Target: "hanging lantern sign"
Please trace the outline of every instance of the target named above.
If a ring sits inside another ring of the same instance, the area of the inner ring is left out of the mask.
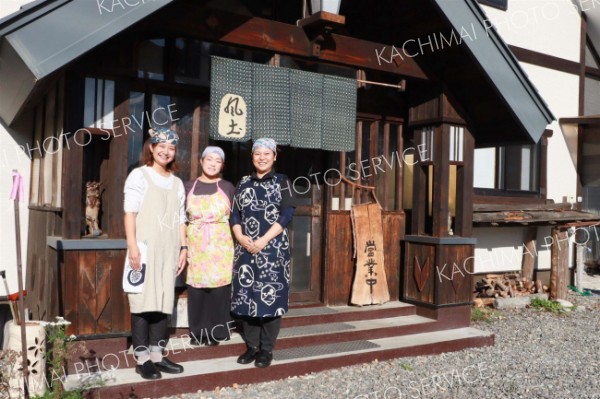
[[[247,104],[243,97],[237,94],[227,93],[221,98],[219,111],[218,128],[218,134],[223,137],[229,139],[250,139],[247,129]]]

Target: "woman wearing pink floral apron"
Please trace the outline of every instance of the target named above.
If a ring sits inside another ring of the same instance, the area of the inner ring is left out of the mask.
[[[233,241],[229,223],[231,202],[235,189],[231,183],[220,178],[225,156],[221,147],[209,146],[203,151],[201,160],[202,176],[185,184],[187,194],[186,209],[188,222],[187,231],[188,253],[188,264],[186,280],[188,288],[188,318],[192,345],[215,345],[230,338],[230,330],[233,326],[229,311],[233,260]]]

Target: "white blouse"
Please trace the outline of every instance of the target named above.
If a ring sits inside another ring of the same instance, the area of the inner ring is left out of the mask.
[[[140,210],[142,201],[147,191],[147,182],[142,171],[142,167],[151,178],[154,184],[165,189],[170,189],[177,179],[173,174],[167,177],[161,175],[148,166],[142,166],[131,171],[126,180],[124,188],[124,212],[131,212],[136,213]],[[177,193],[180,200],[180,223],[183,224],[186,222],[185,206],[185,191],[182,183]]]

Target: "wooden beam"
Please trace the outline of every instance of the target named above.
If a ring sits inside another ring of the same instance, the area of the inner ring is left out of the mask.
[[[551,247],[551,264],[550,287],[550,299],[566,299],[567,294],[568,274],[568,237],[567,232],[558,228],[553,228],[551,236],[553,240]]]
[[[465,126],[464,133],[463,165],[457,167],[457,185],[455,213],[455,234],[465,237],[472,237],[473,213],[473,196],[474,140],[469,130]]]
[[[222,10],[210,9],[206,5],[186,3],[185,14],[190,18],[182,17],[179,7],[170,7],[160,19],[167,21],[176,21],[175,23],[161,27],[163,34],[176,37],[183,35],[196,37],[200,39],[276,52],[282,54],[310,58],[312,57],[312,44],[304,31],[301,27],[266,19],[235,14]],[[373,42],[333,33],[330,37],[335,44],[335,49],[322,49],[314,61],[327,61],[356,68],[362,68],[381,71],[414,78],[426,80],[427,76],[413,58],[394,56],[392,45]],[[149,30],[155,29],[155,21],[151,18],[144,22]]]
[[[435,126],[433,150],[434,165],[433,172],[433,209],[432,213],[433,225],[432,235],[439,237],[449,236],[449,224],[448,220],[449,212],[449,176],[450,172],[449,153],[450,142],[449,135],[449,125]]]

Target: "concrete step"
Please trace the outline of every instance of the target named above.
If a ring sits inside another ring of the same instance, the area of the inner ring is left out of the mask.
[[[330,335],[342,337],[348,332],[338,331],[317,333],[316,330],[300,330],[295,337],[293,331],[282,329],[282,336],[275,351],[272,365],[266,369],[255,368],[253,364],[241,365],[236,362],[237,356],[243,352],[243,345],[236,341],[241,339],[238,335],[228,342],[223,343],[222,347],[241,348],[236,353],[215,358],[189,360],[181,362],[185,369],[184,373],[176,375],[163,374],[163,379],[155,381],[146,381],[136,374],[133,367],[90,373],[75,373],[69,376],[65,385],[69,388],[97,386],[92,391],[94,397],[100,398],[125,397],[133,393],[140,398],[147,397],[151,398],[201,390],[211,390],[218,386],[230,386],[234,384],[252,383],[283,378],[370,361],[377,359],[382,360],[398,357],[424,355],[459,350],[470,347],[493,345],[494,341],[493,334],[468,327],[445,330],[376,338],[347,340],[324,343],[320,338]],[[432,321],[418,316],[404,316],[400,318],[389,318],[371,321],[367,323],[360,321],[350,323],[352,330],[373,331],[403,323],[407,325],[431,325]],[[299,336],[312,337],[313,345],[297,346],[286,348],[281,344],[285,341]],[[200,352],[206,348],[192,350]]]
[[[379,305],[373,305],[360,307],[356,306],[339,306],[335,307],[327,306],[301,307],[291,308],[287,314],[282,318],[282,327],[287,327],[326,323],[348,321],[365,320],[389,317],[411,315],[416,314],[416,306],[407,303],[396,301],[392,301]]]
[[[407,316],[416,316],[416,306],[400,302],[389,302],[385,304],[361,307],[353,306],[345,306],[333,307],[320,306],[293,308],[282,318],[282,333],[293,339],[286,343],[281,348],[312,343],[310,336],[318,333],[331,332],[328,336],[322,338],[330,342],[336,339],[333,334],[345,330],[353,330],[347,339],[362,338],[361,333],[364,329],[346,323],[364,321],[357,326],[365,326],[369,320]],[[84,339],[87,352],[91,352],[95,355],[84,364],[84,351],[74,353],[69,364],[69,372],[72,373],[93,368],[98,359],[106,359],[106,364],[109,369],[112,365],[118,368],[128,367],[126,359],[130,344],[127,336],[99,339]],[[192,359],[203,359],[228,356],[244,350],[242,341],[238,334],[233,333],[233,339],[216,347],[193,347],[189,345],[189,330],[182,328],[178,328],[171,334],[168,349],[173,351],[173,361],[183,361]],[[420,319],[409,319],[392,327],[399,329],[405,329],[407,333],[425,331],[426,327],[408,321]],[[377,331],[379,337],[390,335],[384,331]],[[287,332],[289,328],[295,328],[294,333]],[[108,364],[108,358],[113,360]],[[397,330],[394,334],[401,333]],[[376,323],[372,327],[380,325]]]

